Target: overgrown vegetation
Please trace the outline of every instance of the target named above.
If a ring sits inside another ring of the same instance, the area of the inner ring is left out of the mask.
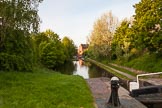
[[[112,32],[110,28],[113,23],[111,23],[115,20],[110,16],[109,15],[106,19],[111,22],[105,22],[105,20],[102,16],[94,25],[94,29],[91,34],[90,37],[89,41],[90,47],[87,55],[97,60],[107,62],[114,62],[118,64],[127,66],[132,67],[136,69],[142,70],[147,72],[151,72],[162,71],[161,57],[162,55],[162,1],[160,0],[141,0],[139,3],[134,5],[135,10],[135,14],[130,20],[126,19],[123,20],[120,25],[116,28],[115,32]],[[105,25],[109,26],[106,29],[105,26]],[[100,24],[99,21],[103,23],[104,24]],[[107,36],[107,39],[103,38]],[[105,28],[105,30],[100,29]]]
[[[123,65],[134,68],[139,70],[143,70],[147,72],[158,72],[162,71],[162,57],[159,57],[155,54],[145,54],[141,56],[132,60],[129,62],[123,62]]]
[[[108,72],[109,72],[114,75],[122,79],[124,79],[131,80],[126,76],[121,74],[113,70],[108,66],[96,61],[92,60],[93,59],[89,59],[87,60],[93,63],[99,67],[100,67],[107,71]]]
[[[118,67],[110,64],[106,64],[109,66],[120,71],[124,72],[133,76],[136,76],[137,74],[128,70],[127,70],[123,68]]]
[[[50,30],[45,30],[47,31],[34,35],[32,35],[33,42],[35,43],[35,47],[36,57],[36,62],[39,62],[48,68],[53,69],[57,67],[59,65],[63,64],[66,59],[65,50],[65,49],[58,35],[52,31]]]
[[[83,78],[79,76],[75,76],[63,75],[59,73],[49,70],[42,68],[34,68],[34,69],[33,73],[25,72],[27,73],[21,72],[5,72],[1,71],[0,74],[0,107],[3,108],[12,108],[10,107],[19,108],[83,108],[94,108],[93,102],[93,98],[91,94],[90,90],[88,86]]]
[[[31,0],[2,0],[0,3],[1,7],[0,8],[0,41],[0,70],[7,71],[32,71],[34,66],[35,65],[39,63],[40,65],[40,63],[47,67],[47,68],[54,69],[58,66],[63,64],[66,61],[71,59],[73,55],[76,51],[75,46],[73,42],[70,38],[66,37],[65,37],[62,42],[61,40],[57,34],[50,30],[46,30],[45,32],[39,33],[38,31],[39,29],[40,19],[38,15],[38,9],[39,3],[40,3],[44,0],[35,0],[29,1]]]
[[[0,70],[6,70],[27,71],[31,71],[33,68],[33,47],[31,43],[30,34],[30,32],[37,32],[39,28],[39,17],[37,13],[37,7],[42,0],[31,0],[33,1],[25,0],[2,0],[0,3],[0,22],[1,20],[0,29]]]

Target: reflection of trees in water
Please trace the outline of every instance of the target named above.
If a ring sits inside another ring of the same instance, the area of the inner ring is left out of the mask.
[[[77,68],[78,64],[77,66],[77,61],[73,61],[74,66],[74,70],[73,70],[72,74],[75,74],[77,72]]]
[[[67,62],[63,65],[62,65],[56,69],[63,74],[65,74],[72,75],[74,70],[75,72],[77,69],[77,64],[72,62],[73,61],[69,61]]]
[[[84,65],[88,67],[92,66],[91,65],[91,63],[87,61],[83,63],[85,64]]]
[[[100,69],[94,65],[91,65],[89,68],[89,72],[88,70],[89,76],[90,78],[94,78],[102,76],[102,72],[98,70]]]
[[[89,65],[89,71],[88,71],[90,79],[91,78],[104,77],[112,78],[114,75],[107,71],[93,64],[92,63],[90,67]],[[127,85],[128,81],[126,80],[120,79],[120,84],[126,89],[128,89],[128,83]]]
[[[89,72],[88,70],[89,76],[90,78],[103,77],[107,77],[111,78],[113,75],[105,70],[93,64],[92,63],[90,67],[89,65]]]

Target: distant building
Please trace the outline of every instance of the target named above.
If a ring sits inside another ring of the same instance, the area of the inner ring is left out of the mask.
[[[84,51],[87,50],[89,45],[87,44],[81,44],[78,49],[78,55],[79,57],[82,56]]]

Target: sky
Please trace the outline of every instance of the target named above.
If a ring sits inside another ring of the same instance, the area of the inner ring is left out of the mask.
[[[41,19],[40,31],[42,32],[46,30],[46,29],[50,29],[56,33],[58,34],[61,39],[65,36],[67,36],[74,41],[75,45],[78,46],[81,44],[86,44],[87,37],[88,37],[93,29],[93,25],[96,20],[103,14],[110,11],[112,12],[114,16],[118,17],[120,21],[125,18],[130,18],[135,12],[135,8],[134,10],[133,5],[139,2],[141,0],[44,0],[39,6],[38,11],[39,9],[38,13]]]

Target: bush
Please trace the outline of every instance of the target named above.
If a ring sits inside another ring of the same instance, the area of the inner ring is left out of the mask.
[[[0,70],[7,71],[13,70],[14,71],[32,71],[33,67],[33,45],[31,41],[31,39],[25,31],[21,30],[14,30],[10,28],[6,29],[5,38],[1,45],[0,50]]]
[[[10,71],[14,70],[15,71],[31,71],[33,67],[32,66],[32,65],[29,60],[25,59],[25,57],[23,56],[18,55],[14,55],[6,53],[0,53],[0,70],[5,70]]]
[[[66,57],[64,51],[65,51],[64,48],[61,43],[57,42],[48,42],[50,43],[46,43],[44,47],[43,46],[40,53],[41,55],[40,54],[41,58],[41,63],[47,67],[47,68],[54,69],[58,66],[62,64],[63,64],[66,59]]]
[[[125,65],[136,69],[141,70],[148,72],[153,72],[162,71],[162,58],[159,57],[155,54],[145,54],[141,56],[132,60],[129,62],[125,63]]]

